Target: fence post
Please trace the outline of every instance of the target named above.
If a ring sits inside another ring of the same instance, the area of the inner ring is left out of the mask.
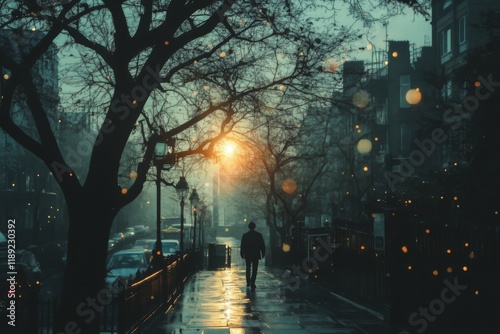
[[[119,290],[120,291],[117,297],[118,299],[118,319],[117,330],[117,334],[125,334],[127,329],[126,322],[127,315],[126,314],[127,309],[126,304],[126,289],[124,288]],[[120,280],[119,284],[123,284]]]

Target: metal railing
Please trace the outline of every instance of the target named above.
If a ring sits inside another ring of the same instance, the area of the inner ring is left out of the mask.
[[[164,269],[135,278],[137,280],[123,290],[104,307],[101,313],[100,330],[104,332],[123,334],[136,332],[142,327],[146,326],[149,320],[154,318],[158,313],[173,303],[181,292],[185,283],[202,264],[202,250],[195,250],[182,255],[166,257]],[[39,334],[52,333],[53,319],[56,312],[58,300],[40,300],[39,311]]]

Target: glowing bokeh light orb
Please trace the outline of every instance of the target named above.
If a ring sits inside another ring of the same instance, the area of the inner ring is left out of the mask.
[[[122,188],[121,191],[121,192],[123,195],[127,194],[128,190],[126,188]]]
[[[136,179],[138,175],[136,171],[131,171],[129,175],[130,178],[135,180]]]
[[[418,88],[414,89],[411,89],[407,91],[405,98],[408,103],[412,105],[416,105],[417,104],[421,101],[422,97],[422,95],[419,90]]]
[[[333,73],[337,70],[339,66],[337,62],[334,59],[330,58],[328,59],[326,59],[323,63],[323,69],[324,71],[329,73]]]
[[[290,251],[291,249],[290,245],[286,243],[283,243],[282,247],[282,251],[286,253]]]
[[[370,101],[370,96],[368,92],[364,90],[358,90],[357,92],[353,94],[352,101],[353,105],[357,107],[359,109],[363,109],[367,107],[369,105]]]
[[[361,139],[357,144],[357,148],[358,152],[362,154],[366,154],[370,152],[372,149],[372,144],[370,140],[366,139]]]
[[[297,186],[296,182],[292,179],[287,179],[283,181],[282,188],[285,193],[291,194],[295,192],[297,188]]]

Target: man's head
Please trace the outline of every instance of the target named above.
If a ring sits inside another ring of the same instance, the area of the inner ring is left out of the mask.
[[[252,220],[248,225],[248,227],[250,230],[254,230],[256,226],[256,225]]]

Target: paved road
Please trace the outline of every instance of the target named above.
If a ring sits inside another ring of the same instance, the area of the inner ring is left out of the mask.
[[[233,334],[256,333],[272,334],[276,333],[355,334],[386,334],[399,333],[399,330],[385,327],[379,314],[358,307],[346,300],[312,284],[305,284],[293,292],[282,278],[282,272],[264,267],[262,260],[257,279],[257,289],[253,291],[246,289],[244,263],[239,256],[238,250],[233,248],[232,267],[226,270],[212,271],[200,271],[190,280],[179,299],[152,327],[148,333],[158,334],[189,333],[229,333]],[[233,239],[219,240],[217,241],[237,246],[237,241]]]

